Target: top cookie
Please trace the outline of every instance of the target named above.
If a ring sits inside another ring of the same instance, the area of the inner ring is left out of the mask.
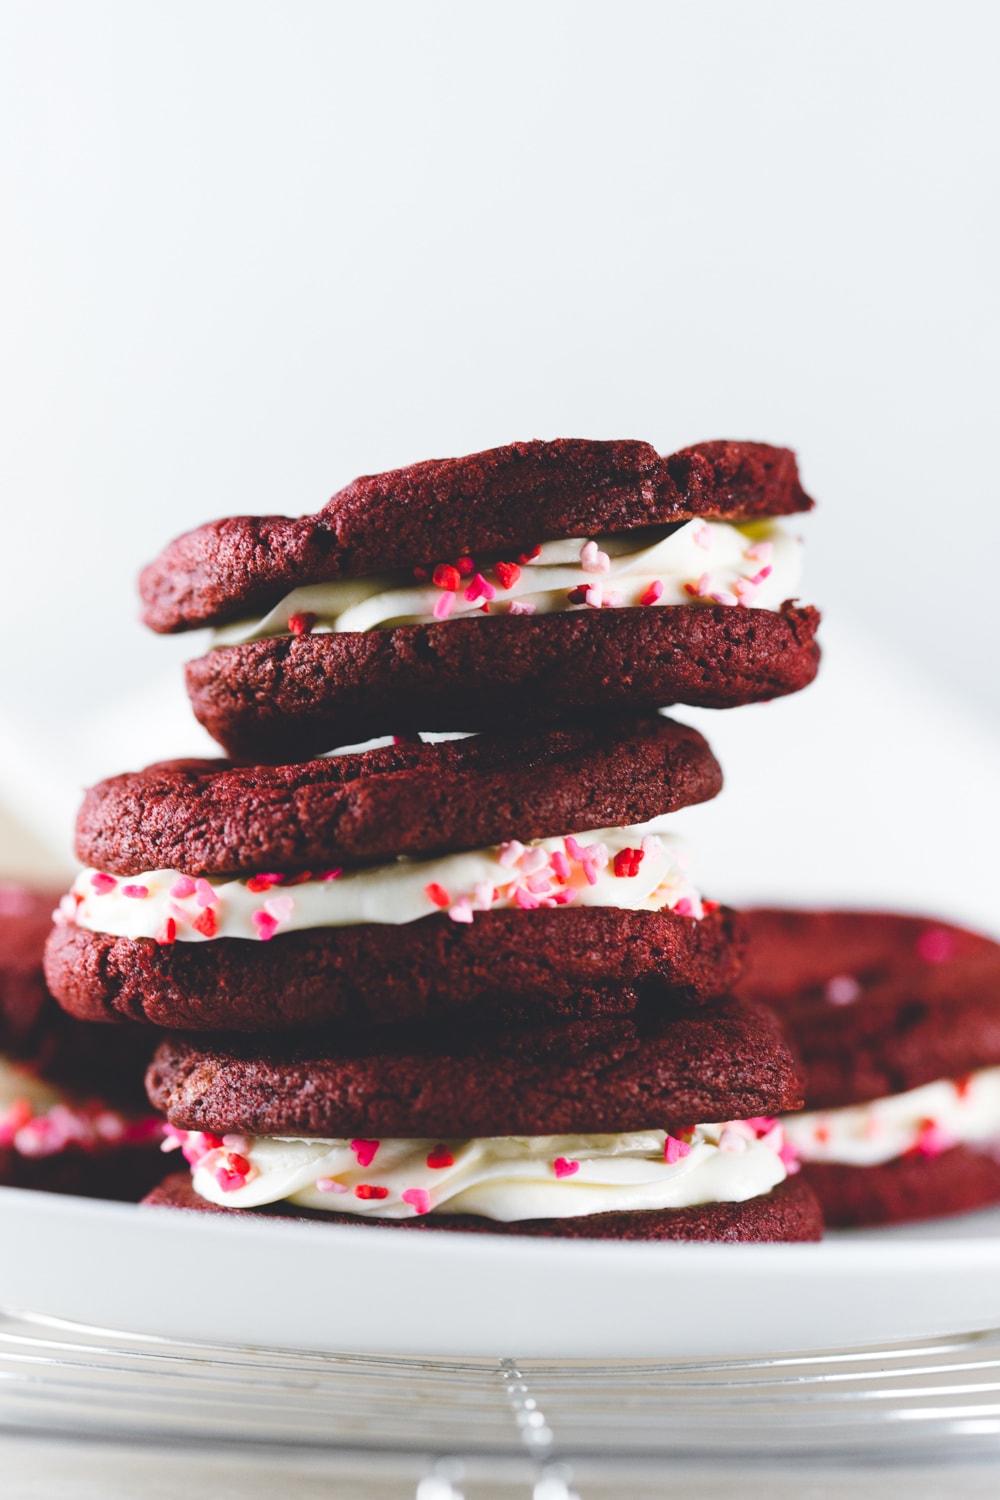
[[[984,1067],[1000,1065],[1000,945],[986,937],[934,919],[878,912],[763,909],[745,913],[750,938],[749,961],[737,993],[775,1008],[805,1069],[807,1109],[835,1108],[899,1094],[942,1078],[955,1078]]]
[[[176,539],[140,576],[145,622],[159,632],[174,632],[234,620],[272,607],[294,587],[410,567],[466,554],[526,550],[548,539],[608,534],[708,517],[744,520],[808,510],[813,504],[800,485],[794,453],[762,443],[713,441],[662,458],[649,443],[564,439],[513,444],[461,458],[428,461],[378,475],[359,478],[337,494],[316,515],[294,519],[281,516],[235,517],[207,524]]]

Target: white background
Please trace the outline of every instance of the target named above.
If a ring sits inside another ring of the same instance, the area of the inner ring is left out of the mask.
[[[706,437],[748,437],[795,445],[820,510],[810,522],[806,595],[827,613],[828,667],[819,686],[789,703],[710,723],[731,789],[697,826],[718,893],[900,900],[997,924],[1000,559],[997,481],[998,14],[988,3],[579,3],[174,3],[8,0],[0,6],[0,479],[6,648],[0,660],[0,796],[62,848],[80,782],[197,745],[181,702],[177,668],[197,643],[152,637],[135,622],[134,574],[175,532],[226,512],[312,510],[356,474],[531,436],[639,437],[668,450]]]

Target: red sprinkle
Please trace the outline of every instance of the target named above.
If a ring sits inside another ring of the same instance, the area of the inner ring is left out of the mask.
[[[316,623],[317,617],[315,613],[309,612],[302,612],[290,616],[288,622],[288,628],[293,635],[299,636],[309,634]]]
[[[541,545],[536,545],[530,550],[519,554],[517,560],[519,564],[524,565],[528,564],[540,555],[541,549]]]
[[[454,1158],[451,1152],[443,1145],[439,1145],[426,1156],[426,1166],[432,1170],[448,1168],[454,1165]]]
[[[972,1074],[967,1074],[954,1080],[954,1085],[959,1098],[965,1098],[968,1094],[972,1085]]]
[[[467,555],[459,558],[456,565],[460,573],[464,577],[471,576],[474,571],[474,563],[472,557]]]
[[[387,1187],[365,1184],[361,1184],[355,1187],[354,1192],[356,1197],[363,1200],[381,1200],[388,1197],[389,1191]]]
[[[449,564],[439,564],[435,569],[433,575],[433,583],[438,587],[455,593],[461,586],[461,574],[457,568]]]
[[[448,893],[440,884],[434,883],[430,883],[425,887],[424,892],[425,896],[435,905],[443,909],[451,906],[451,899]]]
[[[632,878],[638,875],[640,865],[644,857],[643,850],[635,848],[625,848],[616,854],[613,862],[614,874],[618,877]]]
[[[581,585],[570,591],[567,595],[568,602],[575,604],[582,604],[587,602],[587,595],[589,586]]]
[[[296,886],[313,881],[315,877],[311,871],[305,870],[293,875],[285,877],[283,884],[287,887]]]
[[[214,909],[207,906],[192,923],[193,929],[208,939],[215,936],[217,931],[217,921]]]
[[[703,913],[707,915],[719,910],[721,906],[720,902],[703,899],[702,904]]]
[[[646,606],[650,606],[654,604],[662,597],[664,590],[664,584],[659,580],[655,580],[645,591],[640,598],[640,604]]]
[[[263,873],[252,876],[247,882],[247,887],[251,892],[258,893],[264,892],[273,886],[281,884],[284,878],[282,874]]]
[[[521,576],[521,569],[516,563],[500,561],[495,566],[495,571],[501,587],[506,590],[513,588]]]
[[[430,573],[425,567],[418,566],[413,568],[413,577],[417,582],[422,584],[430,581]]]
[[[155,941],[162,945],[172,944],[176,939],[176,934],[177,930],[176,921],[171,917],[167,917],[156,932],[155,937]]]
[[[924,930],[917,939],[916,952],[920,958],[929,963],[945,963],[954,957],[956,944],[954,935],[945,928],[933,927]]]

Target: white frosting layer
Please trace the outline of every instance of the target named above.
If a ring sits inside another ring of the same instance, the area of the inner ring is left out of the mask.
[[[787,1116],[783,1121],[788,1141],[803,1162],[828,1162],[863,1167],[883,1164],[914,1150],[933,1157],[955,1145],[1000,1142],[1000,1067],[977,1071],[960,1080],[940,1080],[905,1093],[838,1109]]]
[[[458,590],[444,590],[432,583],[420,584],[402,574],[378,575],[317,584],[294,590],[261,619],[237,622],[214,632],[211,646],[225,646],[288,633],[293,616],[310,616],[313,632],[354,632],[480,614],[485,602],[488,614],[557,612],[594,607],[720,603],[774,609],[797,592],[801,573],[802,543],[769,519],[740,526],[719,522],[690,521],[677,528],[650,529],[592,540],[581,538],[545,542],[531,561],[521,564],[517,580],[505,588],[493,562],[481,564],[489,592],[478,589],[474,573],[463,576]],[[589,599],[570,600],[568,595],[581,588],[593,590]]]
[[[4,1057],[0,1057],[0,1116],[6,1116],[13,1106],[24,1101],[30,1104],[34,1113],[43,1113],[63,1101],[64,1096],[58,1089]]]
[[[261,938],[302,929],[370,923],[407,924],[446,908],[456,921],[471,921],[478,910],[563,904],[614,907],[630,910],[680,909],[681,914],[702,917],[701,899],[689,882],[681,840],[657,831],[663,818],[648,824],[577,835],[578,846],[597,849],[593,859],[572,859],[564,852],[577,841],[554,838],[450,854],[427,860],[400,859],[387,864],[346,871],[333,878],[314,879],[285,888],[279,883],[254,891],[246,879],[191,880],[175,871],[161,870],[116,879],[92,870],[81,871],[63,908],[63,917],[88,930],[129,938],[163,939],[164,924],[173,921],[176,930],[170,940],[205,941],[212,937]],[[614,856],[626,849],[643,850],[635,876],[615,875]]]
[[[600,1136],[504,1137],[444,1142],[410,1139],[363,1141],[224,1137],[226,1144],[193,1162],[193,1186],[202,1197],[228,1208],[251,1208],[284,1200],[308,1208],[376,1217],[404,1218],[427,1212],[467,1213],[506,1222],[549,1217],[570,1218],[612,1211],[670,1209],[715,1202],[740,1202],[767,1193],[785,1178],[782,1128],[776,1121],[698,1125],[691,1134],[688,1153],[672,1161],[664,1160],[668,1139],[663,1130]],[[196,1158],[205,1139],[191,1136],[185,1153]],[[689,1145],[674,1140],[671,1155]],[[231,1168],[234,1150],[237,1169],[235,1180]]]

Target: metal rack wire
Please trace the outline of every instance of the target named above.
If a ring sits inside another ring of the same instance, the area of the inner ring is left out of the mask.
[[[408,1456],[422,1466],[418,1500],[448,1500],[461,1492],[454,1488],[455,1463],[520,1463],[540,1500],[566,1500],[573,1492],[573,1473],[596,1462],[639,1467],[709,1458],[715,1463],[802,1460],[942,1461],[957,1456],[1000,1460],[1000,1329],[919,1343],[803,1355],[729,1360],[564,1361],[393,1357],[188,1344],[73,1324],[30,1314],[0,1311],[0,1430],[138,1442],[347,1452]]]

